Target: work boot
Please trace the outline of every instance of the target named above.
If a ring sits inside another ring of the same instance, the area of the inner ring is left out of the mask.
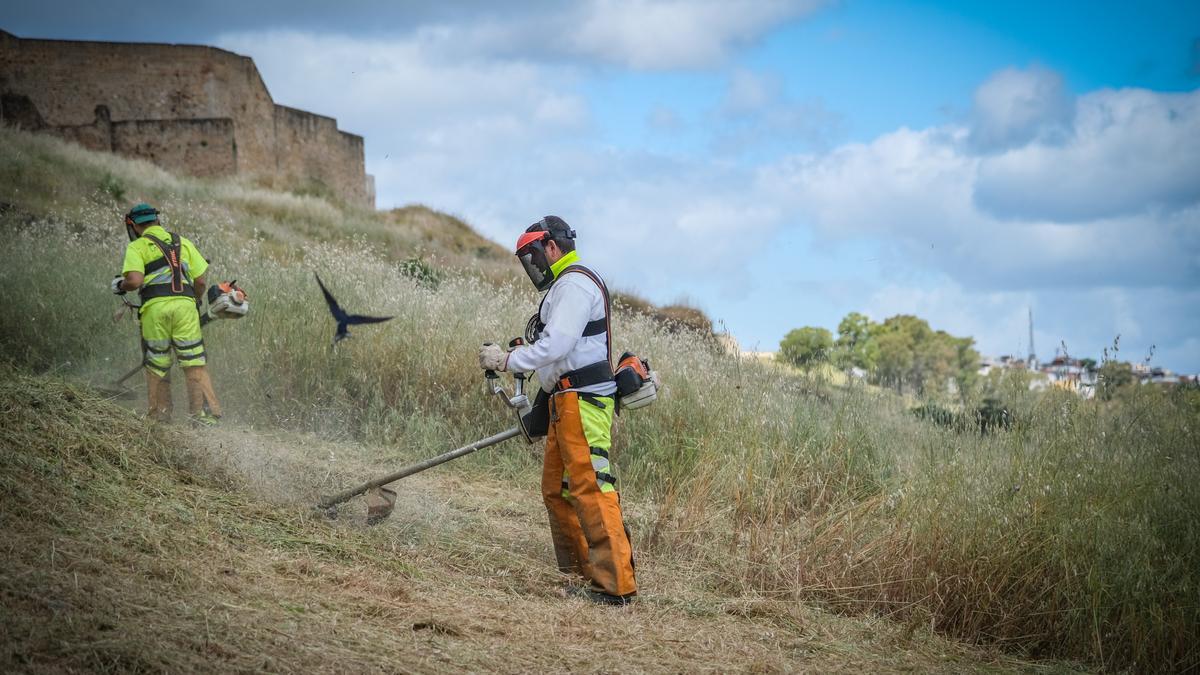
[[[623,596],[617,596],[602,592],[591,588],[581,587],[573,587],[568,591],[568,595],[585,599],[593,603],[608,606],[624,606],[633,603],[636,597],[636,592]]]
[[[220,404],[215,394],[206,366],[194,366],[184,368],[189,399],[189,412],[194,418],[206,411],[214,418],[220,418],[222,414]]]
[[[191,423],[193,428],[211,427],[219,425],[219,417],[212,415],[206,411],[201,411],[200,413],[189,415]]]
[[[146,368],[146,376],[148,407],[148,416],[153,420],[164,423],[169,422],[172,416],[173,406],[171,394],[171,384],[168,376],[161,376]]]

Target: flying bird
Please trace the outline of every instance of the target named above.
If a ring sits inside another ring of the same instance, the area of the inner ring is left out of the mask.
[[[334,346],[341,340],[349,337],[348,326],[362,324],[378,323],[390,320],[395,317],[376,317],[353,314],[349,314],[343,310],[325,286],[318,275],[313,273],[323,293],[331,313],[337,324],[337,329],[333,339]]]

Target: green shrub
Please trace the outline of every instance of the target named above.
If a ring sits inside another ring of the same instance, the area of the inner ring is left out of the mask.
[[[426,288],[436,290],[444,278],[444,273],[436,269],[419,256],[415,256],[404,260],[399,265],[399,270],[401,274],[415,281]]]
[[[126,189],[122,183],[110,173],[106,172],[100,182],[100,190],[112,198],[112,200],[118,203],[122,203],[126,201],[125,196]]]

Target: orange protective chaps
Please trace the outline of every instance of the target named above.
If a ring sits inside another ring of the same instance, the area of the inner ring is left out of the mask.
[[[581,401],[577,392],[564,392],[551,397],[550,423],[545,446],[542,485],[543,499],[548,511],[550,526],[558,567],[563,573],[578,573],[589,579],[595,590],[615,596],[626,596],[636,592],[631,543],[624,525],[617,491],[608,456],[611,445],[611,427],[614,401],[607,397],[600,397],[597,404],[585,399]],[[590,410],[581,414],[580,406],[591,406]],[[585,413],[589,418],[586,425],[583,419]]]

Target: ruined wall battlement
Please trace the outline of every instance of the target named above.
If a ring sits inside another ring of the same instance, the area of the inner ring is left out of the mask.
[[[323,185],[349,203],[374,206],[373,179],[365,173],[363,137],[339,130],[335,119],[275,104],[251,58],[208,46],[25,39],[0,31],[0,122],[64,137],[93,149],[102,149],[150,160],[168,168],[197,176],[241,175],[270,177],[287,183]]]

